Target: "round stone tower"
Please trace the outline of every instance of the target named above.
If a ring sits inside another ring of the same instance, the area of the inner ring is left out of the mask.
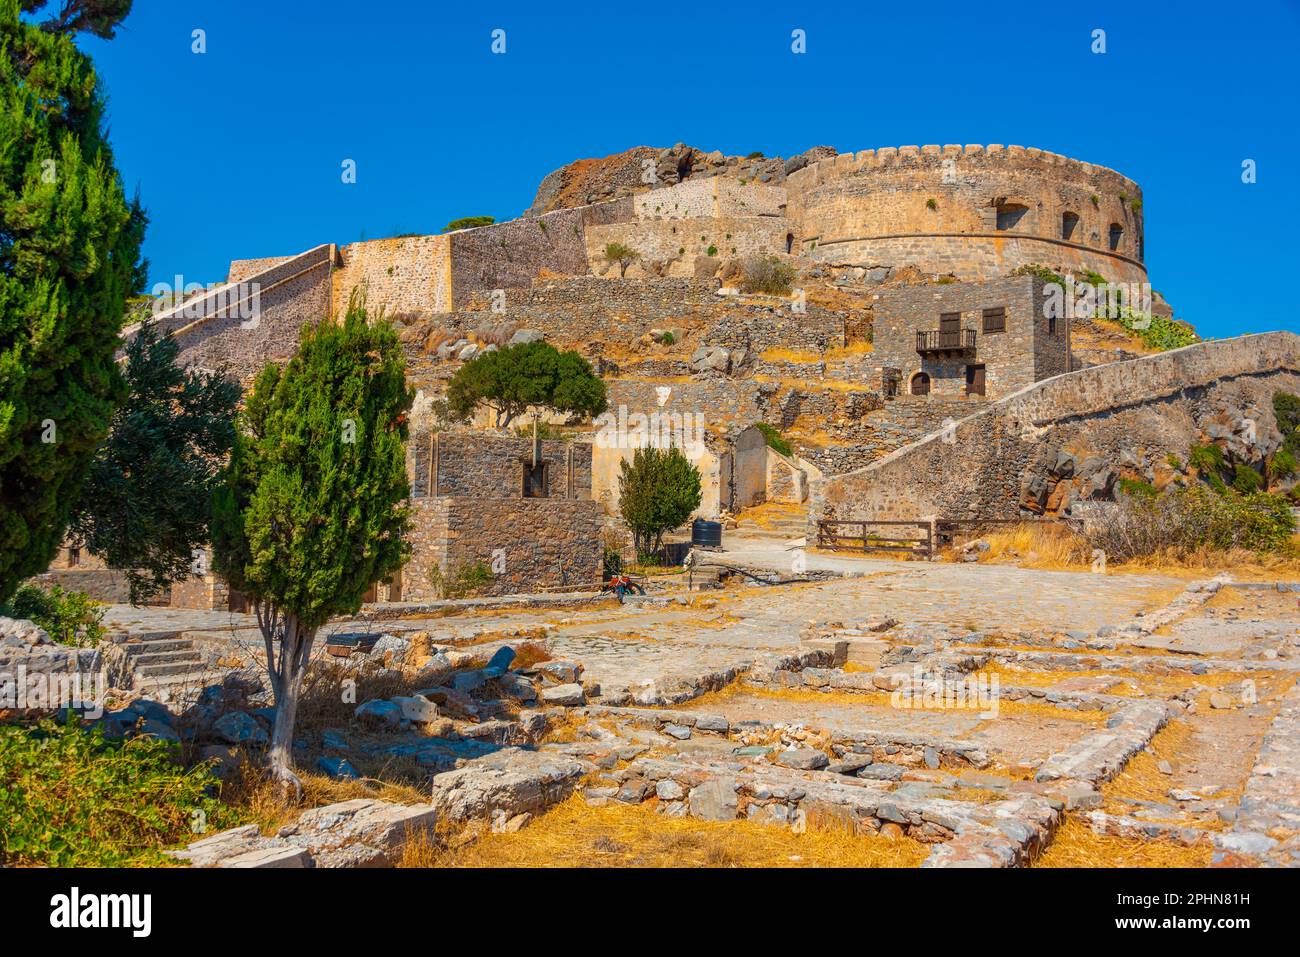
[[[1024,264],[1040,264],[1064,273],[1096,272],[1112,282],[1145,282],[1141,191],[1136,183],[1112,170],[1037,149],[1011,145],[893,147],[839,155],[810,165],[787,176],[789,218],[798,250],[831,266],[861,268],[885,276],[888,270],[913,266],[927,273],[952,274],[965,282],[997,278]]]

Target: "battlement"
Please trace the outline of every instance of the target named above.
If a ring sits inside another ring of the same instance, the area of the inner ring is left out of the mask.
[[[791,190],[802,189],[869,169],[928,166],[941,168],[945,160],[977,163],[983,165],[994,163],[1023,166],[1027,168],[1059,167],[1066,176],[1111,178],[1131,196],[1140,196],[1140,188],[1136,182],[1113,169],[1037,148],[998,144],[965,144],[887,147],[840,154],[820,160],[790,174],[785,183]]]

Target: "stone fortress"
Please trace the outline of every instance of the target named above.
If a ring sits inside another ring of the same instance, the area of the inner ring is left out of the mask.
[[[789,159],[726,156],[680,144],[572,163],[544,177],[532,207],[519,219],[453,232],[321,245],[291,256],[232,261],[227,282],[157,317],[180,341],[183,362],[249,381],[264,362],[290,356],[303,323],[343,314],[354,290],[398,325],[423,410],[462,364],[484,351],[539,338],[586,355],[606,381],[611,415],[702,416],[706,437],[689,451],[705,479],[701,515],[712,519],[765,501],[808,506],[810,517],[866,518],[951,504],[953,496],[933,491],[947,476],[888,468],[928,494],[863,488],[876,463],[906,455],[910,444],[1050,382],[1088,382],[1087,405],[1100,422],[1127,403],[1135,372],[1106,370],[1157,359],[1116,325],[1047,315],[1045,281],[1024,267],[1145,284],[1143,199],[1138,184],[1112,170],[1038,149],[996,145],[898,147],[842,154],[821,146]],[[511,465],[473,492],[428,480],[485,445],[441,433],[427,414],[413,416],[411,468],[417,490],[416,575],[386,585],[390,597],[425,599],[430,568],[507,550],[508,589],[591,581],[599,573],[598,527],[615,523],[618,463],[632,451],[595,442],[592,424],[555,422],[573,441],[554,444],[544,477],[530,442],[511,431],[493,440]],[[1139,450],[1108,441],[1133,474],[1155,480],[1159,462],[1215,421],[1232,431],[1247,407],[1263,425],[1261,443],[1274,436],[1263,386],[1215,392],[1222,356],[1231,377],[1252,363],[1262,377],[1296,379],[1295,337],[1248,337],[1231,355],[1210,343],[1180,369],[1199,376],[1149,400],[1191,402],[1166,450],[1156,437]],[[1088,460],[1092,433],[1083,428],[1066,451],[1030,427],[1026,444],[999,460],[995,495],[974,496],[1001,515],[1065,513],[1078,501],[1109,495],[1118,467],[1096,488],[1047,474],[1061,452]],[[790,294],[745,293],[746,270],[755,258],[774,259],[797,271]],[[789,456],[768,447],[756,424],[777,429],[793,446]],[[606,254],[613,243],[632,251],[619,262]],[[526,510],[525,535],[509,531]],[[1152,312],[1173,314],[1157,294]],[[574,547],[573,529],[583,529],[586,546]]]

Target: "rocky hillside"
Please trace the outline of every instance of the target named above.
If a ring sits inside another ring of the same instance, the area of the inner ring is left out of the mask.
[[[720,175],[772,184],[781,183],[786,175],[816,160],[837,154],[833,147],[820,145],[788,159],[755,153],[747,156],[726,156],[719,151],[706,152],[698,148],[679,143],[669,148],[642,146],[601,158],[576,160],[548,174],[541,182],[533,204],[524,215],[533,216],[552,211],[616,199],[648,191],[657,186],[673,185],[689,178]],[[654,171],[654,178],[644,175],[651,167]]]

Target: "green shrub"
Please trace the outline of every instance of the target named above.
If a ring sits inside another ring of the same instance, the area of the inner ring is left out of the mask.
[[[715,257],[718,251],[716,245],[711,244],[706,250],[708,257]]]
[[[1034,264],[1025,264],[1011,271],[1010,276],[1036,276],[1045,282],[1055,284],[1064,288],[1066,280],[1063,276],[1047,267]]]
[[[1270,463],[1270,470],[1272,474],[1280,478],[1287,478],[1297,473],[1297,460],[1294,454],[1285,448],[1281,448],[1274,454]]]
[[[1189,452],[1189,464],[1203,474],[1216,474],[1224,468],[1223,450],[1213,444],[1194,446]]]
[[[429,575],[429,582],[441,599],[459,599],[474,596],[493,581],[494,576],[490,566],[486,562],[480,561],[476,562],[462,561],[448,574],[444,574],[439,565],[434,565]]]
[[[1245,464],[1236,464],[1234,471],[1232,486],[1236,491],[1245,495],[1260,491],[1264,484],[1261,476],[1256,470]]]
[[[765,158],[763,151],[754,151],[746,155],[746,159],[760,159]]]
[[[1158,494],[1124,496],[1112,507],[1091,517],[1083,529],[1090,546],[1104,551],[1109,561],[1120,562],[1144,558],[1164,552],[1187,553],[1204,548],[1220,550],[1243,549],[1269,553],[1286,547],[1295,531],[1295,521],[1285,497],[1259,492],[1245,494],[1226,488],[1220,493],[1199,484]]]
[[[668,331],[663,334],[660,339],[660,343],[666,345],[671,345],[675,343],[675,337],[671,331]]]
[[[1126,496],[1145,499],[1153,499],[1159,494],[1157,489],[1150,483],[1143,480],[1126,478],[1121,478],[1118,483],[1120,491]]]
[[[631,461],[623,460],[620,464],[619,489],[619,506],[622,517],[633,534],[637,560],[644,564],[648,557],[659,552],[663,534],[680,526],[701,503],[701,476],[677,446],[661,449],[652,446],[636,449]]]
[[[444,227],[443,232],[448,232],[491,225],[496,221],[493,216],[482,216],[471,216],[459,218],[450,222]]]
[[[82,592],[66,591],[56,584],[47,591],[30,584],[23,584],[6,607],[0,605],[0,612],[8,617],[29,619],[45,630],[53,640],[61,644],[79,647],[94,647],[104,635],[103,621],[104,608]]]
[[[794,451],[789,441],[782,437],[778,429],[765,422],[759,422],[755,424],[763,434],[766,440],[766,444],[774,450],[783,455],[790,457],[794,456]]]
[[[1170,468],[1176,471],[1181,471],[1183,467],[1183,463],[1179,456],[1173,453],[1169,453],[1166,458],[1166,462]]]
[[[926,200],[926,208],[932,211],[937,210],[938,207],[937,200],[932,197]]]
[[[1276,392],[1273,398],[1273,406],[1278,429],[1283,437],[1283,449],[1295,456],[1300,456],[1300,396],[1282,392]]]
[[[797,271],[794,266],[783,262],[777,256],[767,256],[756,255],[747,258],[742,265],[743,275],[741,286],[744,292],[780,295],[788,294],[791,290]]]
[[[66,725],[47,719],[31,725],[9,724],[0,727],[0,866],[102,867],[159,866],[170,862],[161,850],[197,839],[198,833],[213,832],[241,823],[234,811],[211,796],[217,782],[206,764],[187,771],[178,762],[178,745],[157,739],[138,737],[123,741],[106,741],[101,727],[82,727],[74,717]]]

